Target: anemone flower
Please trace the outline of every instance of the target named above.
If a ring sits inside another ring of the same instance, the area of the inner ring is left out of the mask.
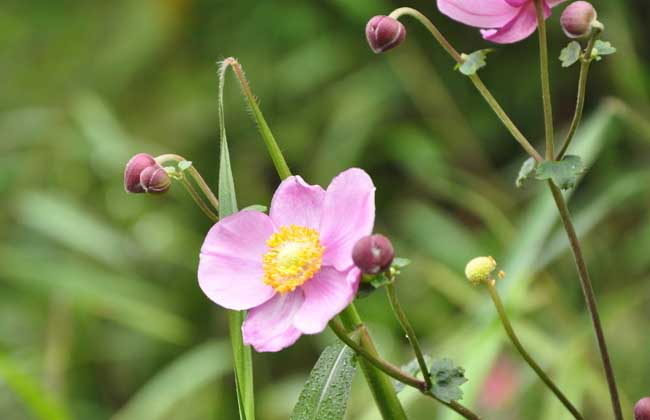
[[[303,334],[315,334],[324,330],[330,320],[340,312],[353,300],[359,284],[360,272],[352,262],[352,249],[359,239],[371,233],[374,222],[374,186],[370,177],[362,170],[353,168],[345,171],[334,178],[326,190],[316,185],[309,185],[299,176],[292,176],[281,182],[272,199],[269,215],[258,211],[241,211],[221,220],[208,232],[201,250],[198,272],[199,285],[208,298],[223,307],[234,310],[249,310],[242,327],[244,342],[259,351],[278,351],[291,345]]]
[[[537,28],[536,6],[534,0],[437,0],[438,7],[441,12],[451,18],[467,25],[480,28],[484,39],[496,43],[505,44],[517,42],[530,36]],[[551,9],[565,0],[542,0],[545,18],[551,17]]]

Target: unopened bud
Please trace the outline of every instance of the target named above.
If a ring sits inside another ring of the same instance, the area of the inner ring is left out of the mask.
[[[650,420],[650,397],[645,397],[637,402],[634,408],[634,420]]]
[[[171,180],[166,170],[156,163],[154,166],[149,166],[142,171],[140,175],[140,183],[145,192],[150,193],[162,193],[167,191],[171,185]]]
[[[378,53],[382,53],[398,46],[403,42],[406,36],[406,30],[403,24],[392,17],[379,15],[370,19],[366,26],[366,38],[373,52]]]
[[[589,36],[596,25],[602,28],[602,24],[597,21],[597,13],[594,7],[589,2],[583,1],[576,1],[567,7],[562,14],[560,19],[562,28],[566,35],[570,38],[580,38]]]
[[[357,242],[354,247],[352,253],[352,258],[355,265],[365,274],[377,274],[386,270],[390,267],[394,257],[394,249],[389,239],[382,235],[378,234],[364,237]]]
[[[477,285],[492,280],[492,273],[496,270],[497,264],[493,257],[488,256],[486,257],[478,257],[473,259],[466,265],[465,272],[466,277],[472,284]]]

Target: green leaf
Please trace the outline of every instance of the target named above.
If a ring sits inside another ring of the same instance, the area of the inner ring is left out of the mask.
[[[399,257],[395,257],[392,264],[392,267],[398,270],[403,268],[411,264],[411,260],[406,258]]]
[[[233,355],[236,389],[240,420],[255,420],[254,402],[253,370],[251,350],[249,346],[244,346],[241,330],[245,312],[241,311],[228,311],[229,331]],[[222,63],[219,73],[218,104],[218,113],[220,129],[220,153],[218,198],[219,202],[219,217],[223,218],[237,212],[237,203],[226,133],[224,110],[224,93],[226,65]]]
[[[178,163],[178,168],[180,171],[184,171],[188,169],[192,166],[192,162],[191,161],[183,160]]]
[[[580,43],[576,41],[572,41],[562,50],[559,58],[562,63],[562,67],[566,68],[576,63],[580,58],[582,50]]]
[[[492,49],[483,49],[474,52],[468,55],[463,53],[460,57],[464,60],[462,64],[457,64],[455,68],[465,75],[468,76],[475,74],[478,70],[486,66],[487,64],[486,60],[487,54],[493,51]]]
[[[376,275],[372,276],[369,282],[375,289],[385,286],[387,284],[391,283],[392,281],[385,273],[381,273]]]
[[[464,375],[465,370],[461,367],[455,365],[451,358],[435,359],[431,365],[430,371],[433,386],[430,392],[436,397],[443,401],[448,403],[457,400],[462,399],[463,393],[459,387],[467,381]]]
[[[592,52],[592,57],[598,61],[602,60],[602,56],[610,55],[616,53],[617,49],[612,46],[610,42],[599,40],[597,40],[594,45]]]
[[[336,343],[327,347],[323,352],[316,363],[291,415],[290,420],[339,420],[344,418],[353,378],[356,370],[356,362],[353,350],[341,343]]]
[[[526,182],[534,177],[537,164],[535,159],[531,157],[524,162],[521,167],[518,175],[516,181],[516,187],[521,188]]]
[[[539,164],[536,173],[536,178],[540,180],[546,180],[551,179],[555,185],[564,190],[572,188],[575,186],[579,177],[585,170],[580,157],[575,155],[567,155],[560,161],[546,161]]]
[[[416,376],[421,373],[420,366],[416,357],[408,363],[402,366],[401,365],[401,370],[407,373],[412,376]],[[393,384],[396,392],[397,393],[401,392],[406,386],[405,384],[397,380],[393,380]],[[425,362],[427,366],[431,366],[432,362],[433,362],[433,358],[428,355],[424,355]]]
[[[242,211],[257,211],[265,213],[267,212],[268,208],[267,206],[256,204],[245,207],[245,208],[242,209]]]

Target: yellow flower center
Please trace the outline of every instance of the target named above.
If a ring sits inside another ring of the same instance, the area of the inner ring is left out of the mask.
[[[271,286],[280,293],[285,293],[293,291],[310,279],[320,270],[324,248],[321,244],[317,230],[301,226],[291,225],[282,227],[267,240],[269,250],[263,257],[264,283]]]

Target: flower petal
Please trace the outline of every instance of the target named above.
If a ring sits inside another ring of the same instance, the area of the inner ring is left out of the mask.
[[[300,309],[305,299],[302,290],[298,289],[293,292],[285,294],[278,294],[267,302],[249,311],[247,317],[242,326],[242,331],[244,343],[253,346],[257,352],[275,352],[290,346],[295,343],[302,333],[293,326],[293,321],[296,314]]]
[[[223,219],[210,229],[202,246],[198,271],[199,284],[202,290],[211,300],[219,305],[229,309],[239,310],[248,309],[259,305],[270,299],[276,293],[273,288],[263,283],[262,256],[267,251],[266,240],[275,230],[271,219],[261,212],[243,211]]]
[[[291,176],[283,181],[276,191],[273,197],[270,210],[270,216],[276,226],[295,225],[309,227],[315,229],[319,227],[323,202],[325,195],[325,191],[318,185],[309,185],[299,176]]]
[[[356,267],[346,272],[339,271],[331,267],[325,267],[317,274],[302,286],[305,298],[305,302],[296,315],[293,322],[294,326],[305,334],[315,334],[324,330],[330,320],[348,306],[354,298],[359,284],[360,272]]]
[[[320,227],[321,242],[325,248],[323,259],[323,266],[333,265],[340,270],[344,270],[352,266],[352,248],[359,239],[371,233],[374,225],[375,209],[374,195],[375,187],[369,175],[364,170],[353,168],[343,172],[333,179],[326,192],[323,208],[323,214]]]
[[[518,14],[509,22],[501,28],[496,30],[481,30],[483,38],[494,43],[505,44],[517,42],[530,36],[537,29],[537,20],[534,2],[522,8]],[[545,16],[547,19],[550,15],[550,9],[545,4]]]
[[[520,9],[512,6],[503,0],[438,0],[437,3],[440,12],[455,20],[468,25],[481,28],[499,28],[511,21],[517,14]]]

